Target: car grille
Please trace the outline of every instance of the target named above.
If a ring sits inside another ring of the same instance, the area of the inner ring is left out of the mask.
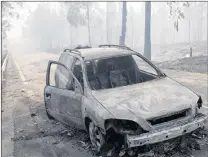
[[[156,125],[158,124],[167,122],[181,118],[186,117],[188,113],[190,110],[191,109],[187,109],[177,112],[172,113],[164,116],[158,117],[151,119],[148,120],[149,123],[150,121],[151,125]]]

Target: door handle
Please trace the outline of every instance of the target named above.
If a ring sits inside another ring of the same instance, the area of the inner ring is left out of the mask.
[[[51,98],[51,94],[50,93],[46,93],[46,97],[49,98]]]

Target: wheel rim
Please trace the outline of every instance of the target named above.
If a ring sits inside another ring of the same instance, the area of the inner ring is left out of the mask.
[[[94,147],[98,150],[100,150],[100,149],[102,145],[102,141],[103,143],[102,139],[102,135],[98,128],[91,122],[89,126],[89,133],[91,142]]]

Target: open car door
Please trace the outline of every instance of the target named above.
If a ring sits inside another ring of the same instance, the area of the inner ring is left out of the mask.
[[[47,70],[46,79],[46,85],[44,91],[45,106],[47,114],[51,117],[55,118],[55,119],[64,123],[67,124],[73,125],[79,128],[83,128],[82,116],[81,107],[81,103],[83,95],[83,90],[81,85],[77,79],[71,71],[63,64],[59,62],[55,61],[49,61]],[[56,67],[56,79],[58,78],[59,84],[62,83],[61,87],[58,87],[56,83],[52,85],[50,80],[55,78],[55,74],[51,70],[51,65],[60,66],[66,70],[62,74],[58,67],[57,69]]]

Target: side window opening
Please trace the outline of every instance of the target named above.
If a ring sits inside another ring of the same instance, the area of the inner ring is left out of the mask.
[[[74,74],[84,89],[84,87],[83,74],[81,65],[80,60],[76,60],[73,71]],[[90,80],[92,80],[95,76],[96,78],[95,74],[95,70],[92,62],[86,62],[86,69],[87,75],[89,79]]]
[[[48,82],[50,82],[50,86],[52,86],[62,89],[68,89],[68,85],[67,87],[69,80],[70,82],[70,78],[72,77],[69,73],[67,69],[63,66],[58,64],[52,63],[50,69],[50,78],[49,76],[50,81]],[[61,63],[60,59],[59,62]],[[55,77],[55,82],[54,80]]]
[[[65,54],[62,54],[59,60],[59,62],[65,64],[66,60],[66,58],[67,58]],[[64,70],[66,70],[63,66],[59,65],[57,65],[57,69],[60,70],[60,71],[63,75],[66,71]]]
[[[71,69],[73,62],[74,64],[75,57],[72,56],[67,54],[66,53],[64,63],[66,66],[68,68],[72,70],[72,67]]]
[[[100,80],[98,75],[99,75],[96,66],[97,68],[96,63],[96,61],[87,61],[86,64],[87,76],[89,84],[92,89],[98,89],[102,88],[101,85],[101,80]]]
[[[57,65],[57,68],[55,77],[56,87],[63,89],[68,89],[72,78],[71,74],[70,76],[66,68],[60,65]],[[68,57],[69,56],[63,53],[60,57],[59,60],[59,62],[63,64],[68,67],[69,65],[68,63],[67,65],[67,60],[69,60]]]
[[[59,60],[59,62],[63,63],[67,68],[71,69],[73,63],[75,59],[73,56],[66,54],[63,53],[60,57]],[[63,71],[63,67],[59,65],[57,65],[57,68],[61,70],[62,71]]]
[[[59,88],[64,89],[71,90],[76,92],[82,91],[82,89],[80,89],[79,83],[83,86],[82,82],[83,82],[82,76],[81,65],[79,60],[75,60],[78,61],[75,66],[74,69],[72,69],[75,59],[76,58],[70,55],[66,54],[63,53],[60,57],[58,62],[62,63],[63,64],[70,70],[72,70],[72,73],[75,75],[76,79],[74,79],[72,75],[70,74],[66,68],[60,65],[57,65],[55,77],[55,86]],[[76,80],[77,79],[79,82],[78,84]]]
[[[49,80],[50,86],[58,87],[56,83],[57,79],[56,81],[56,74],[55,76],[56,69],[57,69],[59,65],[55,64],[51,64],[50,69]]]
[[[76,59],[74,66],[72,71],[76,78],[78,80],[84,90],[84,85],[83,76],[81,62],[79,59]],[[78,86],[75,80],[73,79],[71,83],[71,84],[72,89],[70,89],[76,91]]]
[[[81,64],[80,60],[76,60],[73,71],[73,73],[79,82],[81,83],[82,87],[84,87],[83,77]]]

